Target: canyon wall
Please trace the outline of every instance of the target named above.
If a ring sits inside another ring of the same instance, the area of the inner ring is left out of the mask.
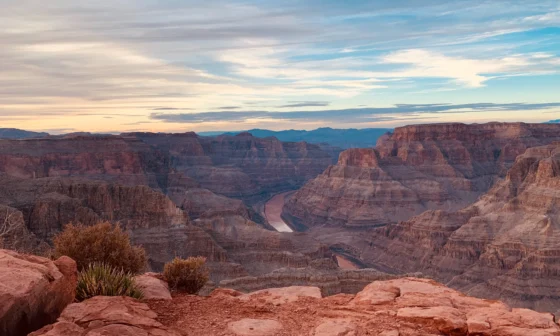
[[[218,281],[240,277],[262,275],[284,267],[307,267],[316,260],[324,260],[336,266],[328,249],[307,234],[290,235],[267,230],[250,219],[250,214],[242,201],[215,194],[205,189],[190,189],[174,201],[162,193],[145,186],[128,186],[105,181],[90,180],[82,178],[54,177],[30,179],[20,179],[4,175],[0,177],[0,242],[4,247],[29,252],[43,252],[49,248],[48,244],[54,235],[61,231],[66,223],[79,223],[89,225],[103,221],[117,223],[128,232],[133,243],[143,246],[147,252],[150,269],[162,270],[164,263],[176,257],[203,256],[207,258],[212,280]]]
[[[296,189],[328,167],[332,161],[331,155],[318,146],[305,143],[284,143],[274,138],[258,139],[245,132],[236,136],[200,137],[193,133],[174,134],[150,133],[132,133],[119,136],[103,135],[73,135],[21,140],[0,140],[0,173],[20,178],[65,177],[77,176],[120,183],[126,185],[146,185],[157,190],[176,193],[195,187],[208,189],[216,193],[250,202],[266,199],[270,195],[280,191]]]
[[[337,164],[329,167],[321,175],[311,180],[292,196],[284,208],[283,217],[299,230],[304,230],[314,226],[343,226],[353,228],[371,228],[406,220],[427,210],[437,209],[449,211],[458,210],[470,204],[493,186],[495,182],[504,177],[516,158],[528,148],[560,141],[560,124],[489,123],[485,124],[441,124],[398,127],[393,133],[380,138],[376,147],[369,149],[350,149],[341,153]]]
[[[389,267],[397,272],[420,271],[429,274],[453,287],[472,295],[503,300],[513,305],[548,311],[560,310],[560,199],[560,142],[550,145],[532,148],[519,156],[503,181],[498,182],[491,190],[472,205],[456,212],[428,211],[407,221],[376,230],[369,239],[371,244],[362,254],[372,263]]]

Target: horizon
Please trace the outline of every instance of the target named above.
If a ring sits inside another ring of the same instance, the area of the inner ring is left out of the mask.
[[[221,130],[199,131],[188,130],[180,131],[137,131],[138,133],[173,134],[195,133],[198,135],[211,137],[215,136],[236,134],[254,131],[264,131],[277,133],[286,132],[312,132],[325,129],[337,131],[353,131],[376,130],[385,130],[391,133],[398,128],[437,125],[444,125],[455,124],[474,125],[497,124],[503,123],[508,124],[560,124],[560,120],[551,120],[541,123],[534,123],[519,121],[504,122],[502,121],[491,121],[479,123],[477,122],[444,122],[422,123],[413,123],[395,127],[374,127],[354,128],[320,127],[313,129],[283,129],[275,130],[262,128],[258,128],[235,130]],[[77,133],[81,133],[97,135],[119,135],[127,133],[135,133],[133,132],[93,132],[85,130],[78,130],[71,132],[48,132],[40,129],[34,130],[19,128],[0,127],[0,130],[11,130],[27,132],[45,133],[56,136],[61,135],[65,135]]]
[[[8,0],[0,14],[0,56],[4,66],[0,71],[0,117],[2,127],[57,134],[80,132],[104,133],[149,132],[237,132],[256,128],[271,130],[312,130],[325,127],[340,129],[393,128],[410,124],[512,122],[540,123],[560,119],[560,4],[556,1],[522,1],[510,0],[487,2],[429,0],[417,1],[400,0],[387,3],[288,1],[279,4],[269,1],[220,1],[208,3],[141,0],[134,3],[102,0],[93,4],[80,4],[67,0],[54,0],[46,7],[36,0],[16,1]]]

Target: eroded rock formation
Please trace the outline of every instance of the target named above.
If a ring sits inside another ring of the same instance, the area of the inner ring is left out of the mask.
[[[303,143],[285,143],[273,138],[260,139],[245,133],[234,136],[200,137],[193,133],[176,134],[132,133],[119,136],[103,135],[81,135],[20,140],[0,140],[0,172],[19,178],[64,177],[85,177],[90,179],[111,181],[126,185],[146,185],[165,193],[169,190],[176,194],[182,190],[197,187],[208,189],[220,194],[249,201],[259,200],[279,191],[295,189],[324,170],[332,161],[332,157],[317,145]]]
[[[524,309],[513,309],[501,302],[478,299],[466,296],[431,280],[411,278],[374,282],[356,295],[338,295],[322,298],[317,287],[290,287],[244,294],[230,290],[218,289],[206,298],[191,296],[177,296],[171,301],[149,301],[149,306],[159,315],[158,320],[163,324],[178,331],[183,335],[265,336],[270,335],[297,336],[301,335],[324,336],[346,335],[361,336],[369,335],[400,336],[448,335],[459,336],[475,335],[488,336],[525,336],[529,335],[552,336],[560,335],[560,327],[555,323],[552,315]]]
[[[128,186],[102,181],[97,181],[80,178],[52,178],[20,179],[4,176],[1,180],[0,203],[8,206],[0,206],[0,218],[6,221],[6,229],[0,233],[3,243],[12,248],[25,245],[25,251],[36,251],[38,245],[46,243],[68,223],[79,223],[91,225],[101,221],[109,221],[120,224],[129,234],[133,243],[145,247],[148,256],[150,268],[154,270],[162,270],[164,263],[176,257],[203,256],[207,258],[213,281],[266,274],[278,268],[289,267],[307,267],[315,260],[331,258],[330,250],[307,234],[293,235],[271,231],[252,221],[248,211],[241,201],[217,195],[205,189],[192,189],[182,194],[172,194],[181,205],[181,209],[167,196],[146,186]],[[190,214],[195,220],[189,220]]]
[[[560,260],[560,143],[532,148],[518,158],[504,180],[498,183],[476,203],[457,212],[429,211],[404,222],[387,226],[374,233],[364,248],[362,256],[372,263],[399,272],[420,271],[429,274],[453,287],[477,296],[500,299],[513,305],[545,311],[557,311],[560,307]]]
[[[406,220],[427,210],[438,209],[449,211],[459,210],[476,200],[479,196],[488,191],[499,178],[504,177],[516,158],[528,148],[551,143],[560,140],[560,126],[550,124],[491,123],[470,125],[460,124],[440,124],[399,127],[390,135],[381,138],[374,149],[351,149],[342,153],[337,164],[329,167],[325,172],[302,187],[285,206],[283,216],[292,223],[294,227],[303,230],[318,225],[357,227],[375,227]]]
[[[111,336],[134,335],[157,336],[179,336],[180,334],[167,328],[156,320],[157,315],[145,304],[128,297],[111,297],[97,296],[83,302],[69,305],[58,319],[57,323],[45,327],[40,330],[30,334],[30,336],[65,336],[76,335],[91,336],[100,335]]]
[[[7,336],[23,336],[49,323],[53,323],[67,305],[71,303],[74,299],[77,276],[77,270],[76,263],[68,257],[62,257],[55,261],[40,257],[22,254],[9,250],[0,250],[0,335]]]

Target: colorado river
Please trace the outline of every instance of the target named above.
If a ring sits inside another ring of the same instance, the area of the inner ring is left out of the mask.
[[[294,232],[284,221],[281,216],[282,211],[286,198],[295,191],[291,191],[282,193],[276,195],[266,202],[264,209],[264,213],[266,218],[270,225],[274,227],[278,232]],[[340,254],[334,253],[336,257],[337,262],[340,268],[349,270],[358,269],[360,268],[347,258]]]
[[[281,217],[282,210],[285,201],[285,197],[294,192],[295,191],[291,191],[278,194],[273,197],[266,203],[264,208],[265,216],[270,225],[274,227],[277,231],[282,232],[294,232],[284,221]]]

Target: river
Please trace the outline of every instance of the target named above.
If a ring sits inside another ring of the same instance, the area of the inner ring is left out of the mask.
[[[281,216],[282,210],[287,197],[289,197],[295,191],[289,191],[287,192],[281,193],[274,196],[268,201],[266,203],[264,207],[264,213],[266,218],[270,225],[274,227],[278,232],[294,232],[284,221]],[[360,268],[347,258],[340,254],[334,253],[336,257],[337,262],[340,268],[349,270],[358,269]]]
[[[282,209],[285,202],[285,198],[295,191],[290,191],[275,195],[265,204],[264,208],[265,216],[270,225],[272,225],[277,231],[282,232],[294,232],[284,221],[281,217]]]

